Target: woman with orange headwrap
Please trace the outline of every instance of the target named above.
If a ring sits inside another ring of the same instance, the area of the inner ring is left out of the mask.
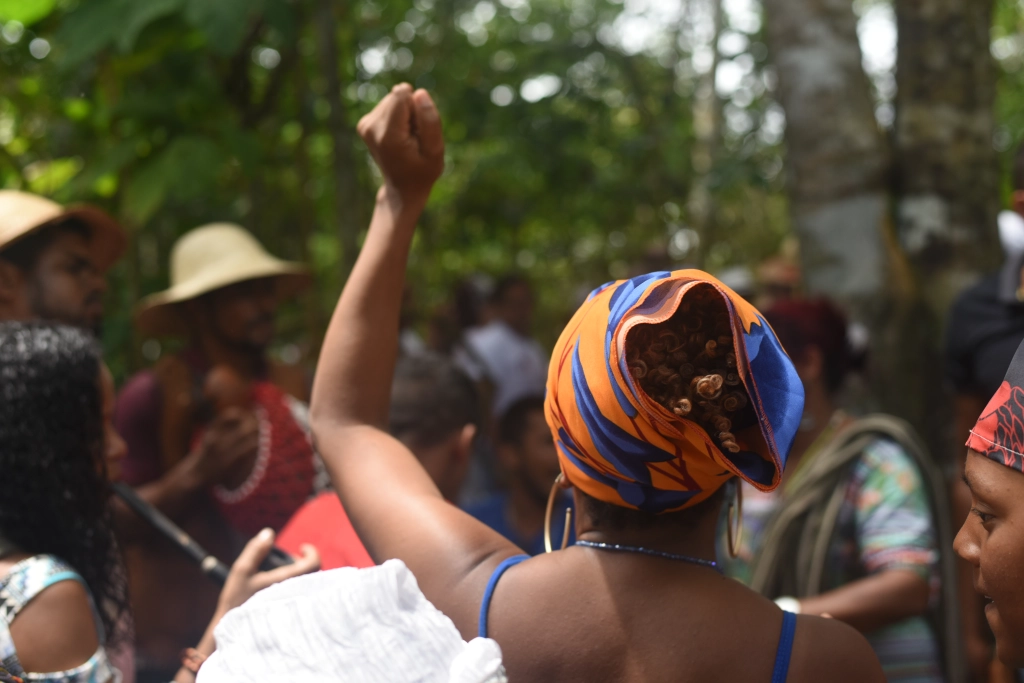
[[[498,640],[512,681],[791,681],[873,682],[885,680],[865,640],[845,624],[816,617],[794,616],[720,574],[715,558],[715,528],[728,483],[739,478],[765,491],[776,487],[802,411],[802,393],[794,369],[760,314],[721,283],[700,271],[662,272],[610,284],[594,292],[562,333],[549,369],[546,415],[559,451],[562,472],[557,485],[572,489],[579,515],[575,522],[578,543],[572,547],[527,560],[513,544],[445,501],[411,453],[384,432],[406,261],[416,222],[444,165],[439,115],[427,92],[398,85],[358,126],[385,177],[366,241],[334,315],[319,364],[312,403],[313,430],[321,453],[354,525],[376,562],[398,557],[412,569],[425,595],[451,619],[466,638],[479,633]]]

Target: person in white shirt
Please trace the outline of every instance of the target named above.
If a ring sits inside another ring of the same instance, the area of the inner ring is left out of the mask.
[[[534,310],[534,297],[529,282],[521,275],[507,275],[496,284],[493,296],[494,319],[485,325],[467,332],[465,342],[469,352],[493,387],[492,416],[499,416],[517,400],[525,396],[544,393],[547,372],[548,356],[530,335]]]

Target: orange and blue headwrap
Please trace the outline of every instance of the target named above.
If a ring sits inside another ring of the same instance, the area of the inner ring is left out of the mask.
[[[766,492],[777,487],[802,416],[804,397],[801,381],[775,335],[758,311],[725,285],[700,270],[684,270],[672,272],[657,272],[605,285],[594,291],[565,328],[554,350],[549,370],[545,415],[556,442],[562,471],[573,485],[600,501],[653,513],[681,510],[703,501],[735,475]],[[689,291],[697,284],[710,285],[723,298],[730,317],[739,372],[757,418],[758,423],[736,434],[739,453],[723,453],[699,425],[667,410],[644,393],[627,370],[625,345],[628,332],[637,325],[662,323],[672,317]]]

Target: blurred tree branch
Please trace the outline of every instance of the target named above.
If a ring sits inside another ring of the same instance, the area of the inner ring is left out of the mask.
[[[228,68],[222,81],[224,93],[228,100],[232,102],[238,110],[244,112],[251,106],[252,83],[249,74],[252,51],[255,46],[264,27],[264,22],[258,19],[252,21],[240,46],[229,61]]]
[[[24,171],[22,166],[16,158],[8,151],[4,145],[0,145],[0,158],[15,171],[19,178],[24,182]]]
[[[335,16],[334,7],[339,4],[329,0],[319,0],[316,25],[321,65],[326,85],[325,99],[329,105],[328,126],[333,145],[334,206],[341,245],[341,271],[346,277],[354,264],[358,248],[357,237],[359,214],[357,207],[358,188],[353,149],[355,138],[353,127],[348,120],[347,108],[344,100],[339,65],[338,26],[343,23],[343,18]],[[348,5],[343,3],[338,5],[347,9]]]

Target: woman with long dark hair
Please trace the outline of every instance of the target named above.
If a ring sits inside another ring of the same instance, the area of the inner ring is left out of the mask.
[[[400,84],[358,126],[384,176],[367,238],[332,319],[319,362],[311,407],[315,437],[343,503],[374,561],[399,558],[412,570],[424,594],[454,622],[464,637],[489,636],[500,644],[510,680],[602,683],[728,681],[874,683],[885,679],[864,637],[838,621],[787,613],[719,572],[714,549],[718,510],[728,504],[726,484],[742,479],[766,491],[777,487],[804,402],[796,373],[761,315],[721,283],[700,271],[661,272],[613,283],[594,291],[566,328],[554,350],[548,376],[545,415],[558,447],[561,475],[554,486],[572,490],[577,509],[575,546],[529,559],[514,544],[446,502],[409,450],[384,431],[396,351],[403,276],[416,222],[445,163],[439,114],[428,94]]]
[[[0,501],[0,657],[5,668],[19,676],[26,672],[57,672],[32,676],[32,680],[104,682],[116,676],[104,649],[124,641],[128,609],[127,585],[109,517],[108,473],[116,471],[126,449],[110,422],[114,396],[113,380],[102,364],[96,343],[89,333],[70,327],[39,323],[0,323],[0,476],[4,483]]]
[[[108,650],[131,651],[127,582],[110,517],[111,480],[117,480],[126,446],[113,427],[114,382],[90,333],[54,323],[0,323],[0,492],[0,671],[47,683],[103,683],[120,680],[120,672],[112,665]],[[313,547],[305,545],[293,564],[262,572],[259,565],[271,550],[274,534],[267,528],[251,540],[232,567],[209,628],[197,647],[189,650],[175,681],[191,682],[200,662],[214,650],[213,628],[224,614],[266,586],[319,568],[319,556]]]

